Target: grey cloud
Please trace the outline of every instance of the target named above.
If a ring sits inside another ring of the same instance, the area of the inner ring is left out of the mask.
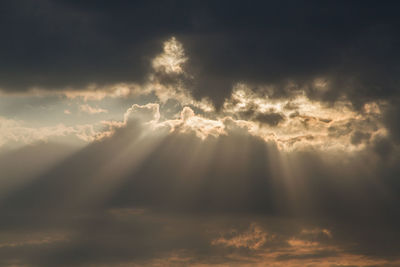
[[[283,114],[271,112],[269,113],[258,113],[254,118],[254,120],[259,122],[263,124],[267,124],[270,126],[276,126],[280,123],[285,120],[285,116]]]
[[[360,144],[363,140],[369,140],[371,135],[369,133],[359,132],[361,131],[357,131],[353,133],[351,137],[351,143],[356,145]]]
[[[400,113],[400,100],[399,98],[395,98],[390,102],[390,106],[389,107],[385,112],[384,117],[384,121],[388,128],[392,136],[392,139],[397,143],[399,143],[400,139],[400,125],[399,121]]]
[[[219,108],[230,95],[232,86],[239,82],[249,84],[254,90],[263,92],[266,86],[270,89],[268,95],[273,98],[288,97],[303,90],[312,99],[328,102],[333,102],[343,97],[348,98],[356,109],[361,109],[364,103],[381,100],[388,101],[395,114],[399,103],[399,70],[398,35],[399,22],[397,14],[398,4],[393,2],[377,3],[368,1],[358,2],[341,1],[333,3],[287,1],[280,3],[243,3],[239,1],[199,2],[174,1],[168,2],[151,1],[142,3],[123,1],[84,3],[80,1],[43,0],[39,1],[26,0],[21,2],[2,1],[1,13],[3,40],[0,49],[0,89],[10,92],[19,92],[34,87],[46,88],[50,90],[65,88],[79,89],[93,83],[100,86],[123,82],[145,83],[151,70],[151,59],[162,51],[162,42],[174,36],[182,43],[189,59],[185,66],[189,76],[156,74],[158,81],[170,85],[184,84],[196,98],[208,97]],[[396,117],[389,114],[385,121],[394,138],[398,139]],[[327,84],[321,89],[315,82],[318,78]]]
[[[267,84],[275,85],[275,96],[287,94],[286,87],[291,82],[305,88],[310,96],[326,100],[334,100],[344,94],[357,104],[373,99],[386,99],[397,94],[399,70],[398,65],[399,54],[396,48],[399,41],[396,3],[350,2],[321,3],[317,1],[302,3],[288,1],[284,3],[246,3],[234,1],[188,3],[184,1],[132,3],[125,1],[86,3],[75,1],[26,1],[20,2],[6,1],[2,3],[2,31],[4,36],[0,85],[4,90],[16,90],[36,86],[51,88],[70,86],[79,86],[91,83],[103,84],[127,81],[138,81],[144,79],[150,66],[149,60],[161,51],[160,42],[173,35],[182,40],[190,58],[189,68],[196,78],[194,82],[194,92],[196,96],[208,96],[218,104],[228,97],[232,85],[237,82],[245,82],[256,85]],[[329,82],[328,91],[321,92],[311,84],[313,79],[323,77]]]
[[[319,242],[333,242],[345,252],[389,260],[397,259],[399,245],[397,226],[400,219],[397,214],[400,170],[398,166],[399,155],[397,147],[392,147],[391,153],[380,152],[379,143],[374,142],[366,150],[340,157],[312,151],[292,152],[285,161],[275,144],[241,133],[230,132],[228,136],[209,137],[203,141],[193,134],[168,133],[143,136],[144,126],[133,119],[126,127],[118,129],[113,137],[93,144],[66,158],[4,198],[1,203],[2,219],[0,225],[0,232],[34,232],[54,230],[72,233],[67,240],[60,243],[24,247],[0,248],[6,260],[19,259],[42,266],[102,264],[108,265],[132,261],[140,264],[180,252],[192,262],[221,263],[233,261],[227,258],[230,248],[213,247],[210,242],[230,224],[249,225],[253,220],[262,224],[272,218],[298,222],[332,230],[333,241],[320,236]],[[282,236],[287,241],[298,230],[293,226],[283,229],[277,224],[262,228]],[[241,249],[234,253],[246,255],[255,260],[258,256],[249,251]],[[302,255],[298,258],[326,257],[333,254]],[[32,148],[40,151],[42,146]],[[122,213],[131,210],[131,215]]]
[[[309,98],[329,104],[346,97],[361,114],[364,104],[372,100],[382,108],[382,114],[367,115],[366,120],[332,123],[329,118],[308,117],[296,111],[296,105],[284,107],[293,111],[291,117],[307,124],[310,119],[329,125],[329,134],[336,138],[347,135],[360,150],[330,153],[310,147],[295,151],[281,151],[278,144],[251,135],[231,118],[244,118],[275,126],[287,119],[273,110],[262,112],[251,102],[247,109],[222,120],[228,130],[223,134],[206,136],[204,141],[194,131],[170,131],[164,128],[151,128],[142,121],[158,120],[158,107],[133,105],[113,135],[80,149],[44,143],[0,153],[0,265],[29,264],[33,266],[87,266],[125,264],[176,266],[203,263],[205,264],[253,264],[262,259],[260,251],[268,251],[273,260],[286,265],[290,260],[323,260],[341,253],[386,262],[394,267],[400,261],[399,34],[398,3],[297,1],[244,3],[243,1],[4,1],[0,4],[0,88],[6,92],[23,92],[36,86],[50,91],[72,86],[71,91],[95,82],[100,86],[120,82],[142,83],[150,78],[151,59],[162,52],[162,42],[174,35],[183,45],[188,58],[184,75],[154,72],[154,79],[169,86],[185,85],[196,98],[209,97],[217,107],[230,97],[232,86],[241,81],[256,91],[258,97],[289,98],[303,90]],[[246,235],[250,225],[256,223],[270,237],[257,250],[213,241],[221,236],[230,240]],[[315,242],[325,250],[294,254],[290,240]],[[170,119],[184,104],[171,100],[161,108]],[[379,126],[367,116],[378,116],[389,131],[388,136],[375,134]],[[331,236],[301,232],[303,229],[329,229]],[[321,78],[325,84],[322,87],[314,82]]]

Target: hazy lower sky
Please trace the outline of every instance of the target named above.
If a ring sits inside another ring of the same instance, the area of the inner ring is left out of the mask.
[[[399,5],[394,1],[126,1],[4,0],[0,7],[0,266],[199,266],[346,267],[400,267],[400,33]]]

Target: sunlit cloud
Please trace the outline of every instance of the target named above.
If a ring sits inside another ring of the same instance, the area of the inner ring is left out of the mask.
[[[310,100],[301,92],[288,99],[272,99],[266,95],[261,95],[252,91],[244,84],[239,84],[234,90],[230,99],[224,103],[224,112],[239,119],[246,120],[257,125],[252,132],[267,139],[273,139],[279,143],[284,149],[292,149],[298,147],[312,146],[323,149],[350,149],[350,150],[363,148],[361,144],[365,144],[372,136],[386,136],[386,131],[382,123],[381,112],[378,103],[366,103],[362,111],[357,111],[353,109],[351,103],[347,100],[338,101],[332,105]],[[355,141],[351,136],[357,133],[362,137]],[[363,142],[359,142],[361,138]]]
[[[108,110],[100,108],[93,107],[87,104],[85,104],[80,106],[80,110],[83,112],[85,112],[89,114],[108,113]]]
[[[261,227],[256,224],[252,224],[247,231],[241,233],[237,233],[237,230],[233,229],[230,233],[226,234],[230,237],[221,237],[211,241],[211,245],[221,245],[229,247],[239,248],[244,247],[252,250],[256,250],[262,247],[266,243],[268,239],[273,239],[275,235],[271,235],[271,236],[261,229]]]
[[[173,36],[172,38],[165,42],[163,48],[163,53],[155,57],[152,62],[152,65],[155,70],[164,72],[168,74],[171,73],[178,73],[178,74],[183,72],[183,65],[187,60],[182,44],[175,39]]]
[[[170,132],[195,133],[201,140],[211,136],[227,135],[233,129],[244,132],[261,138],[268,142],[272,141],[278,144],[279,148],[285,151],[311,148],[325,150],[342,150],[351,151],[364,149],[373,140],[387,136],[387,132],[382,120],[382,109],[385,109],[385,102],[368,102],[360,109],[355,109],[350,101],[344,97],[332,103],[326,103],[309,98],[304,88],[294,84],[287,85],[297,89],[293,91],[289,97],[272,97],[272,88],[266,87],[260,91],[255,91],[245,83],[239,83],[234,86],[230,97],[225,100],[221,109],[217,111],[213,105],[207,98],[195,99],[183,79],[196,79],[185,69],[185,65],[190,59],[185,53],[183,46],[176,38],[172,37],[163,43],[163,52],[155,56],[152,62],[153,70],[149,73],[148,80],[142,84],[129,84],[121,83],[108,86],[99,87],[93,84],[84,89],[73,89],[62,90],[56,93],[63,95],[72,101],[106,101],[106,99],[132,99],[136,97],[153,94],[157,97],[158,101],[145,104],[135,104],[125,112],[119,121],[111,121],[107,119],[100,119],[99,124],[105,127],[90,130],[88,134],[78,133],[80,139],[90,141],[101,139],[106,136],[111,136],[114,128],[123,127],[127,124],[127,117],[136,113],[140,114],[139,108],[157,107],[156,117],[150,119],[153,125],[170,128]],[[80,103],[78,107],[81,112],[100,115],[110,113],[109,109],[101,108],[88,103]],[[174,100],[178,104],[174,117],[165,116],[161,110],[168,100]],[[325,91],[329,84],[329,79],[319,78],[314,81],[315,90]],[[50,93],[40,89],[31,90],[32,96]],[[64,114],[71,114],[70,109],[65,109]],[[147,115],[142,114],[135,117],[144,116],[143,120],[147,120]],[[77,130],[81,132],[87,132],[90,126],[86,126],[86,130]],[[169,76],[169,81],[165,82],[165,76]],[[58,135],[59,131],[53,131],[54,135]],[[64,131],[77,131],[64,129]]]
[[[113,85],[107,86],[97,86],[96,84],[92,84],[83,89],[78,90],[74,89],[69,89],[63,90],[58,93],[66,96],[67,98],[72,99],[80,98],[86,101],[92,100],[93,101],[98,101],[102,100],[107,97],[112,98],[125,98],[131,95],[135,95],[141,90],[139,85],[135,84],[118,83]]]
[[[88,124],[86,125],[81,125],[67,126],[61,123],[55,126],[37,127],[32,127],[21,121],[12,120],[0,117],[0,147],[5,145],[13,147],[13,146],[17,146],[17,147],[41,141],[57,140],[66,142],[70,142],[77,138],[77,139],[85,142],[89,142],[95,140],[96,131],[94,129],[93,125]]]
[[[143,106],[135,104],[126,111],[124,115],[124,123],[126,124],[131,120],[139,120],[144,122],[153,123],[157,123],[160,117],[159,106],[159,104],[153,103],[148,103],[150,104],[143,105]]]

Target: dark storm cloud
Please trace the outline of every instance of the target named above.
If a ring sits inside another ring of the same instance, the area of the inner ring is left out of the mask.
[[[361,131],[356,131],[356,133],[355,131],[351,137],[351,143],[356,145],[360,144],[363,140],[368,140],[370,139],[370,135],[369,133],[359,132]]]
[[[398,4],[391,1],[380,3],[369,1],[330,1],[322,3],[318,1],[249,2],[237,1],[171,1],[167,2],[149,1],[138,2],[124,1],[31,1],[3,1],[1,5],[1,22],[2,40],[0,50],[0,86],[5,90],[22,90],[34,86],[51,88],[70,86],[82,86],[92,82],[100,84],[127,81],[140,81],[144,79],[150,65],[149,60],[161,50],[161,42],[173,35],[183,42],[190,58],[189,69],[195,76],[194,89],[195,96],[209,96],[217,105],[227,97],[234,83],[243,81],[255,85],[269,84],[275,86],[274,96],[281,96],[288,93],[288,82],[295,82],[299,86],[304,86],[310,96],[333,101],[342,94],[347,95],[356,105],[375,98],[387,98],[397,94],[399,83],[399,33]],[[312,81],[321,77],[329,82],[328,91],[321,92],[313,86]]]
[[[259,111],[259,106],[254,103],[251,103],[247,105],[246,106],[242,111],[238,112],[239,117],[244,119],[253,121],[257,122],[271,126],[277,126],[277,125],[285,120],[285,115],[279,112],[276,112],[273,108],[268,111],[263,112]]]
[[[399,121],[400,115],[400,98],[396,98],[391,101],[389,108],[385,111],[385,122],[392,136],[393,140],[395,140],[398,144],[400,141],[400,119]]]
[[[228,263],[236,260],[227,258],[233,248],[220,243],[214,246],[212,242],[229,226],[239,228],[254,222],[279,237],[265,243],[266,248],[287,248],[289,240],[303,224],[332,230],[332,239],[320,235],[318,241],[326,245],[327,251],[316,251],[305,254],[291,254],[276,256],[275,261],[282,262],[295,258],[299,260],[322,258],[336,255],[338,251],[328,246],[338,246],[342,252],[388,260],[397,259],[399,249],[398,212],[400,185],[397,179],[400,175],[399,151],[389,145],[390,150],[383,151],[390,139],[373,140],[366,150],[353,154],[336,156],[314,151],[295,152],[285,156],[277,149],[276,145],[245,134],[230,132],[228,136],[209,137],[204,141],[189,133],[184,134],[174,133],[161,135],[142,134],[147,128],[134,120],[129,120],[126,128],[119,129],[114,136],[101,142],[95,143],[65,158],[46,171],[36,174],[34,178],[10,194],[2,195],[0,232],[14,234],[51,232],[45,242],[36,241],[16,242],[11,234],[9,244],[0,246],[4,265],[17,259],[42,266],[103,264],[107,265],[132,261],[138,264],[173,255],[178,251],[192,263]],[[54,152],[46,144],[20,152],[20,157],[34,157]],[[250,248],[239,247],[233,252],[256,259],[257,255]],[[2,171],[2,179],[12,179],[13,167]],[[64,238],[52,237],[51,233],[70,233]],[[280,219],[293,224],[285,227],[281,223],[272,221]],[[299,236],[307,241],[309,233]],[[13,157],[18,162],[18,152]]]

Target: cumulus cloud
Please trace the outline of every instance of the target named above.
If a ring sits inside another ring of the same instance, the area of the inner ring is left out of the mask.
[[[360,109],[355,109],[353,103],[347,98],[338,99],[335,103],[327,103],[313,100],[307,92],[306,88],[298,87],[291,94],[291,98],[277,98],[273,94],[274,87],[266,87],[255,90],[251,85],[244,83],[239,83],[235,85],[229,98],[225,99],[221,109],[217,111],[207,98],[198,100],[193,96],[187,81],[192,75],[185,71],[186,63],[191,61],[185,54],[182,43],[173,37],[164,41],[164,49],[159,55],[155,56],[148,80],[141,85],[115,84],[108,88],[98,89],[94,87],[85,91],[69,91],[63,92],[68,98],[73,99],[79,97],[86,101],[92,99],[102,100],[106,97],[123,97],[155,94],[158,101],[147,105],[158,105],[158,117],[149,119],[160,126],[166,126],[175,131],[192,131],[203,139],[211,134],[215,136],[225,134],[227,127],[224,122],[234,123],[244,130],[267,141],[273,140],[282,149],[290,150],[308,147],[312,147],[320,149],[352,150],[363,149],[371,140],[388,136],[388,131],[383,118],[389,102],[381,101],[374,101],[366,102]],[[127,112],[121,123],[102,121],[106,128],[101,132],[97,132],[95,140],[111,135],[115,126],[126,124],[129,114],[136,114],[136,119],[140,119],[139,104],[134,104]],[[171,100],[176,101],[175,118],[168,116],[159,111]],[[109,111],[101,108],[95,108],[86,103],[80,105],[80,111],[98,115]],[[326,80],[320,79],[314,79],[314,86],[324,91],[328,84]],[[147,120],[147,115],[143,114],[142,122]]]
[[[159,106],[160,105],[151,103],[142,106],[135,104],[126,111],[124,115],[124,123],[128,123],[131,120],[139,120],[145,122],[158,122],[158,121],[160,117]]]

